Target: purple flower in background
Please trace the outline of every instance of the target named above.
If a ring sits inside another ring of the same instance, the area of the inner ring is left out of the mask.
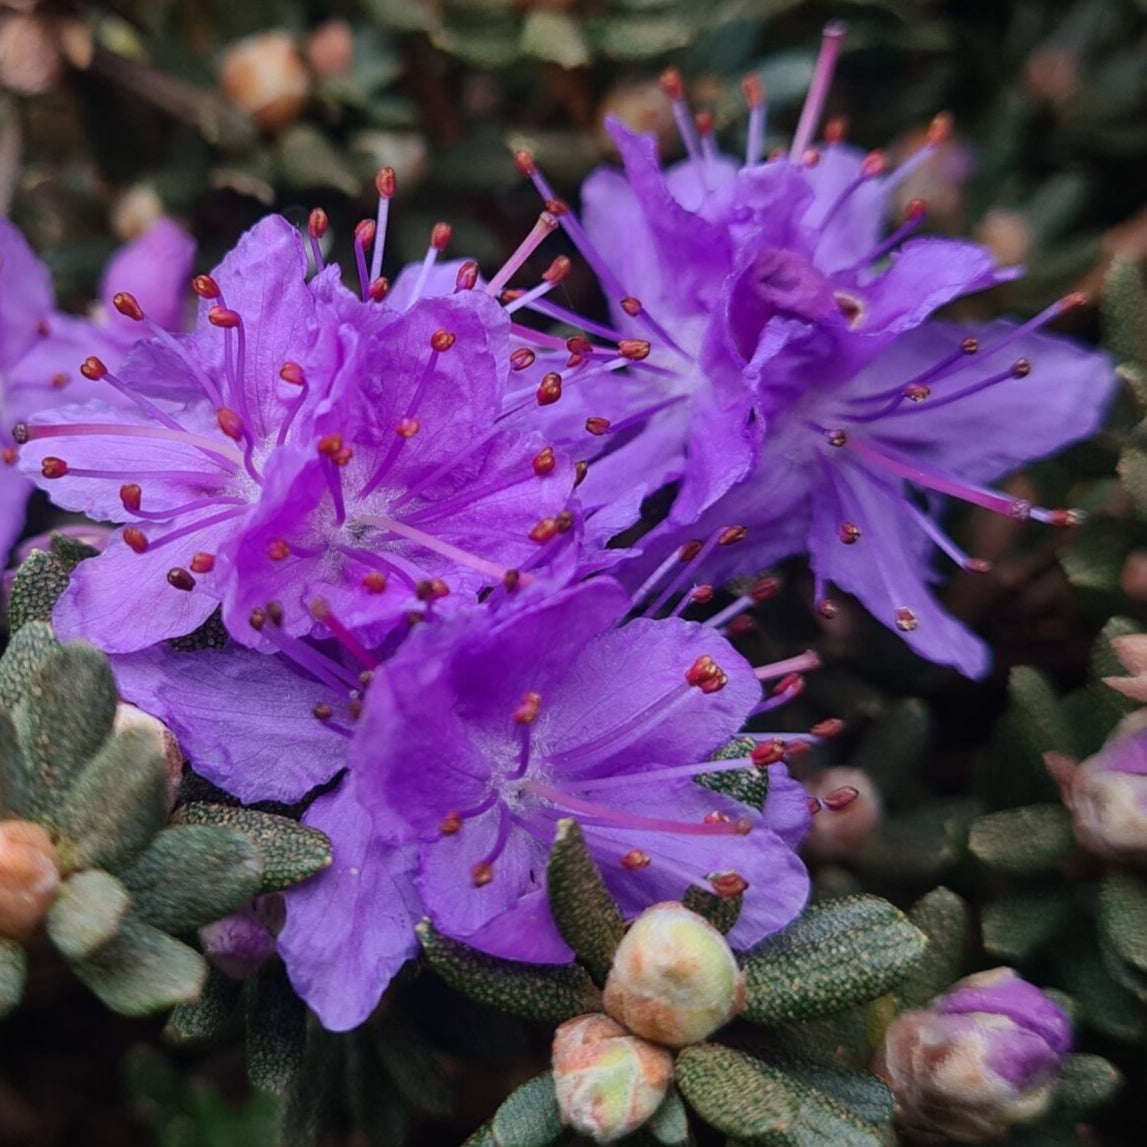
[[[1048,1108],[1064,1059],[1072,1045],[1071,1023],[1066,1013],[1045,994],[1007,968],[997,968],[964,978],[924,1009],[903,1012],[890,1025],[873,1068],[895,1095],[898,1119],[906,1130],[928,1142],[940,1139],[978,1143],[1003,1136],[1010,1126],[1038,1118]]]
[[[999,322],[972,329],[925,321],[944,304],[1009,279],[986,250],[968,242],[919,236],[924,205],[913,205],[902,227],[884,235],[896,189],[934,153],[948,131],[941,117],[923,149],[889,174],[882,153],[863,154],[843,144],[835,127],[822,148],[812,146],[844,31],[830,24],[792,148],[762,164],[765,110],[759,87],[749,84],[749,145],[744,166],[718,153],[710,130],[697,132],[674,73],[665,81],[690,158],[666,172],[659,165],[655,140],[611,126],[626,169],[597,171],[584,186],[585,227],[566,214],[561,221],[598,273],[612,304],[616,335],[649,339],[647,367],[590,392],[608,427],[601,460],[591,458],[586,490],[606,499],[596,482],[608,477],[622,500],[647,475],[680,483],[667,520],[644,541],[643,574],[674,548],[737,524],[749,527],[748,543],[717,555],[705,574],[711,580],[756,573],[778,559],[805,551],[811,555],[820,612],[832,614],[827,582],[856,595],[876,617],[899,630],[919,653],[978,677],[988,670],[986,648],[940,608],[930,591],[934,545],[967,569],[983,568],[960,551],[935,520],[946,495],[1013,516],[1067,524],[1072,515],[1031,506],[982,485],[1095,431],[1115,384],[1109,358],[1038,332],[1077,300],[1069,296],[1023,325]],[[521,163],[547,198],[553,193],[531,161]],[[611,442],[612,425],[625,428],[630,437]],[[652,412],[634,439],[640,409]]]
[[[743,910],[730,942],[746,948],[794,919],[807,899],[808,876],[793,850],[808,827],[805,792],[781,768],[770,771],[771,790],[763,813],[694,783],[696,774],[747,767],[749,761],[710,763],[706,757],[734,737],[761,697],[755,672],[715,630],[676,619],[639,619],[619,628],[630,599],[609,579],[597,579],[574,590],[419,629],[375,673],[348,759],[360,803],[417,853],[416,887],[436,928],[492,954],[535,962],[563,961],[571,956],[550,918],[545,889],[546,860],[559,818],[576,817],[611,889],[629,916],[655,901],[679,898],[691,884],[726,892],[746,889]]]
[[[105,270],[100,289],[102,313],[87,319],[58,311],[48,269],[33,253],[16,227],[0,218],[0,559],[23,529],[24,505],[33,487],[17,470],[12,425],[41,411],[94,396],[98,390],[80,374],[80,363],[93,354],[116,368],[139,337],[139,329],[114,310],[112,299],[126,291],[146,301],[160,326],[176,330],[183,316],[179,300],[194,257],[194,241],[172,221],[161,218],[144,236],[116,252]]]

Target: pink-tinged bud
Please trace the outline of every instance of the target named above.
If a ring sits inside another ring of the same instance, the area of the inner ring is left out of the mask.
[[[152,739],[154,750],[163,755],[167,768],[167,794],[169,811],[174,808],[181,786],[184,760],[184,756],[176,736],[163,722],[133,705],[122,702],[116,706],[113,730],[118,733],[131,729],[140,730],[148,734]]]
[[[46,830],[33,822],[18,820],[0,821],[0,935],[18,940],[25,940],[33,934],[55,900],[60,881],[60,871],[55,847]]]
[[[818,799],[824,807],[824,814],[814,817],[809,833],[805,840],[804,851],[808,858],[818,861],[839,861],[856,859],[880,822],[882,813],[880,793],[864,770],[847,767],[834,767],[826,769],[806,780],[805,786],[810,795]]]
[[[234,979],[243,980],[250,978],[266,960],[270,959],[276,952],[276,937],[285,922],[285,909],[280,895],[260,897],[236,913],[199,929],[199,936],[208,959],[226,975]]]
[[[220,71],[221,86],[228,99],[251,116],[264,131],[279,132],[293,122],[305,111],[310,95],[310,76],[292,38],[286,31],[273,29],[240,40],[228,46],[223,56]]]
[[[1072,1038],[1070,1019],[1052,1000],[1008,968],[998,968],[965,978],[926,1008],[904,1012],[891,1023],[872,1069],[894,1092],[899,1123],[910,1136],[924,1142],[953,1141],[972,1144],[1002,1137],[1011,1126],[1036,1119],[1047,1109]]]
[[[604,990],[604,1005],[607,1013],[635,1034],[666,1046],[681,1047],[704,1039],[743,1010],[745,994],[744,978],[723,935],[701,916],[672,901],[651,906],[632,924],[618,947]]]
[[[347,75],[352,71],[355,60],[355,46],[353,30],[345,20],[331,19],[319,26],[309,36],[306,47],[306,56],[313,72],[321,80],[328,80]]]
[[[0,15],[0,86],[18,95],[27,96],[43,95],[57,86],[63,76],[64,62],[51,21],[31,12],[11,12],[6,9]]]
[[[1048,767],[1060,787],[1062,798],[1071,815],[1076,838],[1083,848],[1106,859],[1147,866],[1147,728],[1143,728],[1143,719],[1137,712],[1129,720],[1134,732],[1126,731],[1126,721],[1100,752],[1077,766],[1058,754],[1048,754]]]
[[[556,1094],[563,1122],[598,1143],[608,1143],[635,1132],[652,1116],[664,1099],[673,1075],[673,1057],[668,1051],[638,1038],[606,1015],[590,1014],[570,1020],[557,1027],[552,1046],[552,1064]]]
[[[1105,684],[1141,704],[1147,705],[1147,633],[1114,638],[1111,643],[1114,651],[1127,672],[1127,676],[1103,678]],[[1147,552],[1140,551],[1144,564],[1144,586],[1147,591]]]

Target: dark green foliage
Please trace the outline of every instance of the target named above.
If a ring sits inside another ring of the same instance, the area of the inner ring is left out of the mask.
[[[247,1070],[251,1083],[260,1090],[276,1095],[284,1094],[301,1066],[305,1051],[307,1020],[306,1007],[291,988],[284,965],[277,959],[263,965],[249,983],[246,995],[246,1036]]]

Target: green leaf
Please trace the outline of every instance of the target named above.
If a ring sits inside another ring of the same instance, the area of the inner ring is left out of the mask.
[[[1113,980],[1104,965],[1101,955],[1092,943],[1071,945],[1065,952],[1058,953],[1059,981],[1078,1003],[1082,1022],[1114,1039],[1134,1044],[1142,1039],[1147,1032],[1142,1008],[1134,996]]]
[[[1019,804],[1058,800],[1058,794],[1044,767],[1044,753],[1051,751],[1072,754],[1075,748],[1070,728],[1064,718],[1056,692],[1048,678],[1033,668],[1022,666],[1013,669],[1009,677],[1009,704],[993,735],[990,756],[991,767],[983,773],[985,787],[993,789],[992,804]]]
[[[907,698],[894,703],[881,715],[853,754],[851,763],[866,772],[882,792],[893,794],[900,792],[919,777],[921,764],[927,758],[934,740],[933,720],[928,705],[916,698]]]
[[[921,898],[909,909],[908,918],[927,938],[928,944],[920,961],[905,977],[896,988],[896,998],[902,1009],[920,1006],[945,990],[958,978],[963,966],[971,936],[971,911],[964,899],[942,885]]]
[[[972,826],[969,838],[969,848],[973,855],[995,870],[1014,875],[1030,875],[1054,869],[1075,850],[1076,843],[1070,816],[1061,804],[1040,804],[991,813],[977,819]]]
[[[78,538],[72,537],[60,532],[53,532],[50,538],[50,552],[64,570],[70,574],[84,560],[98,556],[100,551],[90,544]]]
[[[132,902],[128,890],[115,877],[99,869],[90,869],[77,873],[63,883],[47,917],[46,923],[48,935],[58,950],[70,961],[87,958],[114,938]]]
[[[587,66],[591,61],[591,56],[576,20],[565,12],[538,8],[529,11],[523,23],[519,40],[519,49],[522,54],[555,63],[566,69]]]
[[[16,731],[6,712],[0,709],[0,819],[20,817],[26,807],[27,772],[25,760],[17,739]]]
[[[1081,1115],[1089,1110],[1106,1104],[1124,1084],[1123,1076],[1114,1065],[1102,1057],[1091,1054],[1071,1054],[1066,1059],[1057,1085],[1052,1108],[1053,1116],[1063,1120]]]
[[[1142,877],[1118,869],[1108,872],[1101,885],[1098,906],[1098,920],[1100,928],[1118,955],[1141,972],[1147,972],[1147,884]]]
[[[264,964],[249,984],[246,1001],[246,1047],[248,1076],[253,1086],[274,1095],[281,1095],[285,1093],[303,1062],[306,1040],[306,1007],[291,988],[284,964],[276,960]]]
[[[1105,341],[1119,359],[1147,366],[1147,291],[1137,261],[1122,256],[1113,260],[1104,282],[1101,300],[1101,312],[1104,322]]]
[[[677,1089],[671,1086],[663,1101],[644,1128],[655,1141],[665,1147],[685,1147],[692,1142],[687,1110]]]
[[[695,782],[712,791],[721,793],[759,810],[763,809],[768,796],[770,780],[767,768],[748,767],[744,769],[713,773],[704,773],[694,778]],[[712,755],[712,760],[739,760],[749,756],[758,743],[751,738],[736,738]]]
[[[707,920],[723,934],[728,934],[735,925],[739,917],[743,901],[742,895],[723,897],[692,884],[687,890],[682,900],[683,905]]]
[[[244,808],[197,802],[180,807],[173,818],[176,822],[191,825],[212,825],[229,827],[243,834],[260,853],[263,871],[259,894],[284,890],[330,866],[332,859],[331,842],[322,832],[285,817]]]
[[[74,783],[59,814],[60,836],[58,847],[61,864],[68,870],[101,866],[114,872],[137,857],[162,827],[167,816],[167,765],[150,731],[130,728],[111,737]]]
[[[175,1043],[192,1043],[218,1040],[236,1021],[236,1012],[246,985],[227,976],[216,968],[211,965],[200,996],[192,1002],[176,1005],[164,1029],[164,1037]]]
[[[49,624],[42,622],[31,622],[13,634],[3,655],[0,659],[0,707],[10,711],[14,710],[36,672],[54,654],[62,648]]]
[[[935,884],[945,872],[959,864],[965,858],[969,826],[981,810],[980,803],[971,797],[931,798],[901,814],[887,818],[865,846],[859,859],[862,874],[870,880],[928,886]]]
[[[345,1078],[347,1098],[354,1123],[364,1136],[369,1147],[394,1147],[407,1141],[410,1118],[398,1092],[391,1084],[382,1066],[376,1045],[366,1030],[360,1028],[347,1039]]]
[[[4,1017],[16,1007],[22,998],[26,977],[26,958],[22,947],[14,940],[0,936],[0,1018]]]
[[[9,627],[13,633],[31,621],[50,622],[57,600],[69,583],[69,572],[52,553],[35,549],[21,565],[13,584],[8,606]]]
[[[529,1019],[556,1024],[600,1007],[600,996],[586,972],[578,964],[558,965],[531,964],[495,959],[439,934],[428,921],[422,921],[416,929],[423,951],[431,965],[447,983],[470,998],[503,1012]]]
[[[80,773],[110,736],[118,702],[115,680],[106,657],[89,644],[77,643],[62,647],[40,666],[33,676],[16,711],[17,730],[34,783],[27,795],[39,818],[46,815],[53,825],[59,804]]]
[[[1022,892],[1003,897],[985,906],[980,917],[984,949],[994,957],[1010,963],[1022,963],[1035,954],[1066,926],[1071,918],[1072,900],[1070,892],[1064,888],[1057,887]]]
[[[1123,486],[1130,498],[1137,516],[1141,519],[1147,517],[1147,454],[1138,445],[1129,445],[1120,455],[1117,470]]]
[[[843,1070],[816,1065],[785,1062],[778,1065],[790,1079],[794,1079],[832,1098],[866,1123],[879,1127],[891,1124],[894,1118],[895,1101],[891,1092],[883,1082],[867,1072]]]
[[[549,903],[560,934],[586,966],[596,982],[602,984],[609,972],[616,949],[624,933],[624,920],[585,844],[580,827],[574,819],[563,819],[558,822],[557,834],[547,869]]]
[[[715,1129],[735,1139],[771,1147],[883,1147],[885,1140],[874,1126],[855,1116],[846,1106],[794,1078],[739,1051],[713,1044],[698,1044],[685,1048],[676,1059],[676,1083],[682,1095],[698,1115]]]
[[[203,958],[188,946],[149,925],[128,918],[123,924],[118,935],[91,958],[72,964],[77,977],[112,1010],[127,1016],[148,1015],[197,998],[206,979],[207,965]]]
[[[833,1013],[877,997],[892,989],[920,960],[927,946],[926,936],[892,905],[874,896],[855,896],[815,905],[786,929],[753,950],[746,964],[747,1004],[743,1018],[758,1024],[775,1024]]]
[[[261,890],[262,862],[257,851],[242,833],[226,827],[180,824],[160,832],[141,856],[120,875],[132,894],[136,914],[146,922],[168,932],[187,932],[217,920],[239,909]]]
[[[367,1089],[360,1086],[360,1073],[354,1071],[354,1064],[345,1064],[344,1052],[358,1046],[353,1042],[336,1038],[314,1027],[309,1031],[303,1066],[297,1074],[280,1108],[281,1114],[277,1147],[316,1147],[325,1142],[341,1105],[339,1093],[346,1085],[352,1100],[352,1112],[360,1126],[368,1127],[362,1111],[354,1109],[353,1097]],[[371,1082],[378,1092],[378,1080],[376,1074]]]
[[[500,1147],[547,1147],[562,1138],[565,1132],[557,1102],[552,1073],[547,1071],[522,1085],[508,1097],[496,1111],[488,1127],[493,1143]],[[475,1143],[473,1135],[468,1143]]]
[[[450,1115],[454,1102],[453,1089],[437,1057],[426,1045],[416,1038],[408,1026],[399,1022],[383,1020],[376,1028],[376,1045],[381,1064],[403,1098],[416,1110],[437,1119],[442,1119]]]

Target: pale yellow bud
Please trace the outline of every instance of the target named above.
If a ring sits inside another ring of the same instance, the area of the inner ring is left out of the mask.
[[[277,133],[300,117],[310,97],[310,75],[289,33],[282,30],[270,30],[233,43],[224,53],[220,73],[223,91],[231,102],[250,115],[263,130]]]
[[[48,833],[38,824],[21,820],[0,821],[0,935],[19,940],[27,939],[35,930],[53,903],[60,883],[60,875],[56,850]]]
[[[723,935],[702,917],[673,901],[652,906],[633,923],[618,947],[604,990],[604,1006],[608,1014],[639,1036],[674,1048],[701,1041],[735,1016],[744,1006],[744,978]]]
[[[605,1015],[591,1014],[565,1022],[555,1032],[552,1049],[552,1063],[556,1093],[563,1121],[598,1143],[608,1143],[635,1132],[653,1115],[664,1099],[673,1074],[673,1056],[667,1051],[630,1034],[625,1028]]]

